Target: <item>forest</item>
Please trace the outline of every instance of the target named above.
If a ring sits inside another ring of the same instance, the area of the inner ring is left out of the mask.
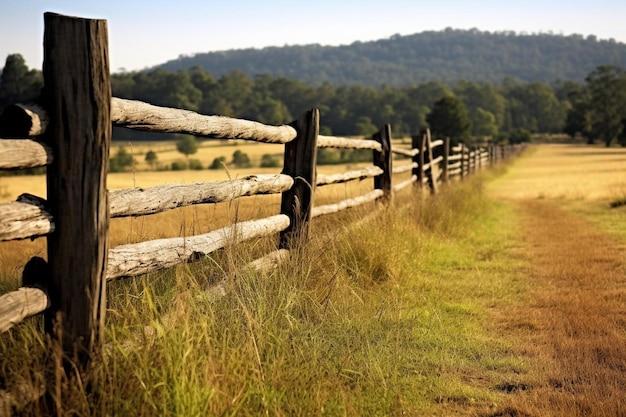
[[[249,76],[238,69],[217,77],[197,66],[187,70],[169,71],[162,69],[112,74],[113,95],[117,97],[144,101],[156,105],[187,109],[206,114],[214,114],[242,118],[275,125],[289,123],[306,110],[315,107],[321,110],[321,134],[348,135],[370,135],[385,123],[391,123],[394,136],[399,137],[414,134],[429,126],[436,134],[461,137],[467,142],[508,140],[511,136],[529,139],[529,134],[565,132],[573,136],[580,135],[590,141],[602,141],[609,145],[615,141],[626,144],[626,74],[623,68],[612,66],[598,66],[586,76],[584,83],[566,81],[550,84],[542,82],[524,82],[508,77],[499,83],[459,81],[452,84],[434,81],[400,87],[384,85],[377,88],[358,85],[336,86],[326,82],[316,86],[298,80],[272,75]],[[41,72],[27,67],[21,54],[8,55],[0,80],[0,108],[12,103],[36,100],[42,87]],[[139,140],[147,136],[140,132],[116,131],[114,139]],[[460,119],[461,131],[449,133],[439,126],[451,125],[450,118]]]
[[[452,84],[462,80],[476,82],[499,83],[508,77],[529,83],[537,81],[551,83],[557,80],[571,80],[582,82],[587,74],[600,65],[626,66],[626,44],[610,40],[600,40],[594,36],[569,35],[565,36],[550,33],[528,34],[511,32],[488,32],[475,29],[461,30],[449,28],[441,31],[428,31],[407,36],[395,35],[390,38],[339,46],[302,45],[221,51],[182,56],[157,67],[172,71],[198,66],[217,77],[227,74],[233,70],[240,70],[252,78],[261,73],[300,80],[316,86],[329,83],[335,86],[354,85],[378,87],[384,84],[398,88],[435,81]]]

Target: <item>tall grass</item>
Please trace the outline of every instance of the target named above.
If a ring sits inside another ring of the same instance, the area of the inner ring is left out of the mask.
[[[231,248],[196,264],[109,285],[105,351],[101,368],[94,372],[92,384],[100,387],[100,395],[90,395],[76,386],[69,401],[51,406],[61,415],[165,415],[178,416],[385,415],[464,414],[491,410],[502,398],[500,387],[519,376],[525,365],[513,355],[507,341],[494,338],[487,325],[490,308],[522,293],[515,262],[508,260],[501,248],[513,247],[516,235],[512,211],[484,197],[479,181],[448,187],[435,198],[405,197],[367,221],[357,222],[367,212],[357,211],[314,222],[313,240],[294,251],[287,262],[268,274],[258,274],[245,269],[244,265],[276,244],[271,238]],[[33,321],[0,337],[0,362],[7,381],[32,378],[33,372],[46,367],[38,320]],[[26,411],[34,416],[49,412],[36,405]]]

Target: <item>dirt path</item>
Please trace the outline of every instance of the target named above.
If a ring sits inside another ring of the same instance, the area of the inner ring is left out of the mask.
[[[499,331],[519,341],[514,348],[528,363],[529,371],[509,387],[508,404],[491,416],[626,416],[626,249],[610,237],[600,232],[584,219],[560,209],[555,201],[535,200],[516,201],[522,223],[525,245],[523,256],[528,258],[527,277],[530,289],[527,299],[500,312],[496,321]]]

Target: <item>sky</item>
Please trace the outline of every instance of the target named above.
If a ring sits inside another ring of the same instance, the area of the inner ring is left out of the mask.
[[[182,55],[242,48],[309,44],[336,45],[387,38],[395,34],[406,35],[432,30],[477,28],[482,31],[514,31],[518,33],[541,33],[595,35],[599,39],[611,39],[626,43],[626,0],[598,0],[592,1],[570,0],[439,0],[435,1],[405,0],[318,0],[310,2],[299,2],[283,0],[231,0],[227,1],[185,0],[0,0],[0,68],[10,53],[21,53],[29,67],[40,69],[43,59],[43,12],[52,12],[88,18],[106,19],[108,23],[110,64],[112,72],[140,70],[160,64]]]

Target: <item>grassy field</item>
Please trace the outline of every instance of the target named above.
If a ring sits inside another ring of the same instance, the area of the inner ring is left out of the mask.
[[[521,160],[510,167],[505,175],[499,177],[488,185],[489,195],[510,200],[544,200],[555,203],[571,212],[581,215],[611,234],[626,242],[626,212],[624,205],[626,201],[626,148],[606,148],[602,146],[574,145],[564,145],[543,145],[532,150],[532,157]]]
[[[569,396],[584,402],[584,396],[557,387],[573,373],[550,361],[555,328],[536,320],[546,316],[555,324],[559,315],[545,315],[550,298],[538,306],[536,291],[552,272],[531,268],[537,255],[530,231],[551,226],[528,220],[527,213],[564,218],[558,211],[540,211],[529,202],[562,206],[573,215],[583,214],[616,236],[626,235],[626,226],[612,224],[622,209],[609,209],[609,203],[624,196],[616,185],[626,170],[610,161],[624,156],[620,149],[610,150],[616,155],[588,155],[605,149],[568,146],[541,146],[507,169],[446,188],[438,197],[425,197],[408,190],[398,195],[392,208],[349,228],[372,211],[373,206],[313,222],[313,240],[277,270],[261,275],[245,270],[244,264],[275,247],[275,239],[265,239],[222,251],[204,261],[135,279],[115,281],[109,285],[105,353],[102,363],[83,383],[98,387],[102,395],[92,396],[75,386],[70,397],[54,406],[59,415],[157,415],[186,416],[249,415],[364,416],[439,415],[452,416],[601,415],[559,401]],[[178,210],[142,219],[113,220],[112,240],[119,243],[154,236],[186,233],[211,228],[218,213],[226,213],[221,222],[243,214],[254,216],[277,210],[268,200],[253,200],[240,206],[210,207]],[[46,367],[40,319],[36,318],[0,336],[0,383],[34,379]],[[0,290],[17,287],[23,263],[15,259],[44,251],[41,240],[0,245]],[[611,170],[605,181],[587,179],[594,189],[583,189],[577,173],[582,165],[590,172]],[[579,222],[564,222],[554,237],[571,229],[583,230]],[[608,288],[604,296],[619,300],[624,289]],[[559,410],[542,404],[542,394],[550,394]],[[46,415],[46,411],[33,406],[26,415]],[[126,174],[125,181],[137,179],[141,172]],[[546,240],[540,248],[560,248]],[[611,395],[587,397],[616,401]],[[556,257],[545,249],[547,264]],[[614,403],[605,402],[606,410],[616,410]],[[548,164],[553,170],[538,174]],[[344,187],[335,193],[351,193]]]
[[[525,281],[528,285],[527,299],[516,300],[494,316],[494,331],[517,340],[515,350],[527,367],[518,384],[511,384],[507,406],[500,415],[515,416],[608,416],[626,415],[626,402],[623,394],[626,383],[626,315],[623,308],[626,297],[626,265],[624,251],[626,244],[626,207],[617,203],[623,202],[626,196],[626,153],[625,149],[566,145],[538,146],[531,157],[517,160],[507,174],[491,184],[490,191],[516,209],[520,224],[522,249],[518,255],[526,259]]]
[[[270,239],[227,250],[204,262],[109,285],[108,292],[107,348],[102,369],[93,372],[91,384],[97,384],[106,395],[93,399],[77,389],[57,410],[61,414],[97,415],[104,410],[111,415],[418,415],[439,413],[463,415],[467,410],[492,410],[502,395],[496,388],[525,365],[509,354],[507,341],[494,338],[480,326],[486,309],[518,294],[515,265],[499,254],[497,248],[510,246],[515,232],[502,225],[511,222],[511,210],[483,198],[480,182],[453,187],[437,199],[424,199],[406,191],[391,210],[357,227],[345,228],[371,211],[371,207],[314,222],[314,239],[285,265],[266,276],[247,273],[242,266],[276,244]],[[44,365],[39,318],[34,319],[0,337],[0,356],[6,381],[32,378]],[[113,231],[113,241],[132,241],[137,230],[146,235],[162,234],[168,220],[176,227],[205,227],[197,211],[165,214],[152,226],[137,219]],[[6,287],[17,286],[20,263],[1,261]],[[217,298],[210,284],[225,279],[225,296]],[[39,253],[43,250],[37,241],[16,243],[34,246]],[[27,411],[35,415],[44,413],[36,408]],[[23,246],[13,253],[28,252]]]
[[[626,176],[624,167],[626,166],[626,148],[607,148],[598,146],[578,145],[560,145],[543,145],[534,149],[535,154],[521,164],[516,164],[509,169],[508,173],[495,181],[490,186],[490,190],[497,196],[519,199],[559,199],[567,201],[575,200],[596,201],[604,201],[626,195]]]

